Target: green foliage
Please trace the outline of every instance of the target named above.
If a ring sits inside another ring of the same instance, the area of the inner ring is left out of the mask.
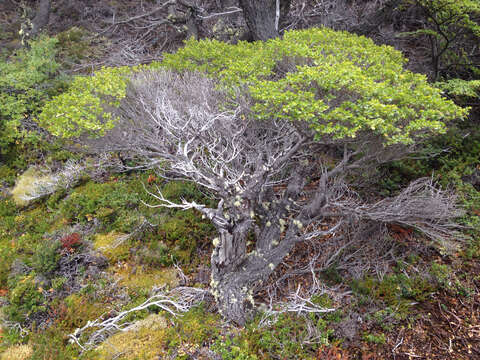
[[[13,260],[11,253],[11,232],[16,228],[15,219],[17,212],[15,204],[10,199],[0,199],[0,259],[3,259],[0,262],[0,288],[4,288],[6,287],[11,264]]]
[[[15,170],[10,167],[5,165],[1,165],[0,168],[0,184],[2,181],[4,185],[10,186],[14,185],[15,181],[16,174]]]
[[[55,60],[57,39],[53,38],[41,37],[36,40],[29,42],[29,47],[17,51],[16,55],[5,61],[0,61],[0,145],[1,153],[5,154],[11,145],[20,140],[34,142],[38,140],[36,133],[28,133],[21,130],[21,119],[36,115],[41,107],[53,94],[57,93],[61,83],[52,79],[59,66]]]
[[[402,35],[418,37],[426,36],[430,44],[430,55],[432,59],[433,75],[434,81],[440,77],[447,78],[462,76],[466,73],[474,74],[478,72],[474,59],[468,54],[474,54],[480,35],[480,24],[477,22],[480,15],[480,3],[476,0],[404,0],[402,7],[413,4],[423,10],[419,13],[424,17],[424,22],[419,21],[420,28]]]
[[[432,263],[430,270],[430,273],[434,280],[438,283],[440,287],[447,289],[451,288],[452,286],[451,282],[452,276],[452,270],[448,265],[444,264]]]
[[[384,333],[374,334],[365,333],[363,337],[364,340],[370,343],[377,344],[381,345],[386,343],[386,337]]]
[[[95,218],[99,219],[105,224],[115,223],[119,224],[126,214],[125,208],[129,209],[136,208],[140,201],[128,188],[128,184],[121,182],[112,182],[100,184],[90,181],[73,190],[65,199],[58,204],[58,211],[67,221],[85,223]]]
[[[168,345],[171,348],[182,342],[188,342],[191,344],[201,344],[219,335],[220,330],[217,326],[219,321],[219,317],[218,315],[206,312],[203,304],[202,304],[191,309],[178,319],[176,327],[168,329],[169,336]]]
[[[291,359],[307,359],[312,358],[319,346],[329,344],[330,340],[333,336],[333,330],[327,327],[328,324],[322,316],[314,316],[312,313],[312,319],[308,319],[292,314],[285,313],[280,315],[276,323],[268,327],[260,328],[253,324],[249,327],[244,339],[244,343],[249,345],[251,354],[262,354],[262,358],[277,358],[279,357]],[[305,347],[302,341],[310,330],[308,323],[319,331],[320,336],[315,343]]]
[[[62,244],[58,241],[50,241],[46,240],[48,241],[44,241],[38,245],[31,261],[31,265],[36,272],[41,274],[48,275],[52,273],[57,267],[60,259],[60,255],[59,250]]]
[[[314,359],[318,349],[323,345],[329,345],[333,337],[333,331],[329,325],[341,321],[341,313],[337,311],[332,313],[318,314],[309,314],[305,316],[289,313],[280,314],[277,321],[270,325],[260,327],[258,321],[261,315],[254,321],[248,324],[245,330],[235,336],[229,335],[219,337],[211,348],[224,359],[243,359],[247,360],[264,359]],[[332,307],[332,301],[326,294],[312,297],[314,304],[326,307]],[[312,335],[312,331],[316,332],[315,342],[305,344],[304,339]]]
[[[403,273],[386,275],[381,281],[368,276],[360,280],[352,280],[351,285],[352,290],[359,296],[362,301],[382,301],[388,305],[397,305],[405,299],[413,299],[417,301],[424,301],[438,288],[428,280],[425,276],[416,275],[408,276]]]
[[[61,315],[58,320],[58,328],[62,329],[66,332],[70,332],[76,328],[84,326],[88,320],[96,319],[104,313],[109,307],[101,302],[92,300],[87,296],[83,296],[80,294],[73,294],[61,301],[57,301],[57,303],[51,306],[61,310]]]
[[[369,39],[344,32],[338,32],[324,28],[287,32],[282,39],[273,39],[266,42],[227,44],[213,40],[187,41],[185,46],[176,53],[167,55],[162,63],[150,64],[150,68],[166,68],[178,71],[200,71],[221,80],[221,86],[226,87],[233,97],[238,88],[247,89],[255,102],[254,113],[259,119],[270,118],[286,118],[293,121],[306,121],[319,137],[352,138],[366,131],[373,132],[383,138],[386,144],[399,143],[412,143],[418,137],[445,132],[445,122],[457,118],[463,118],[467,112],[442,97],[440,90],[428,85],[424,76],[403,70],[405,60],[399,52],[388,46],[377,46]],[[39,118],[40,123],[56,135],[66,137],[78,136],[82,133],[100,134],[115,125],[109,107],[117,105],[125,95],[128,74],[145,67],[127,68],[104,68],[93,77],[80,77],[75,80],[70,91],[61,95],[48,104]]]
[[[70,86],[69,91],[63,93],[57,96],[50,102],[46,104],[37,120],[41,126],[48,129],[53,135],[67,138],[80,135],[86,133],[91,135],[96,134],[102,134],[107,130],[112,128],[114,124],[114,118],[112,114],[109,110],[112,106],[118,106],[119,102],[125,95],[127,83],[127,75],[133,72],[135,68],[123,67],[117,68],[104,68],[97,72],[95,76],[79,76],[74,79]]]
[[[376,311],[373,315],[373,319],[377,325],[379,325],[383,330],[388,332],[392,331],[397,324],[406,320],[409,322],[411,322],[416,318],[412,316],[410,309],[410,304],[405,302],[401,302],[394,306],[388,306],[383,309]]]
[[[29,360],[45,360],[43,359],[66,360],[77,359],[79,351],[75,345],[66,343],[65,340],[65,334],[60,331],[56,328],[48,328],[45,330],[36,332],[31,335],[29,343],[32,344],[33,352]],[[82,359],[88,360],[86,356],[82,356]]]
[[[399,52],[390,47],[375,45],[371,40],[344,32],[338,32],[324,28],[287,32],[283,38],[262,42],[232,45],[209,40],[200,41],[190,40],[177,53],[166,56],[162,65],[180,71],[200,70],[219,78],[228,86],[247,86],[256,103],[254,110],[259,118],[276,117],[307,121],[319,137],[331,135],[335,138],[354,137],[365,131],[372,131],[384,138],[386,143],[412,143],[416,136],[445,132],[445,121],[465,116],[467,112],[441,97],[440,91],[428,85],[424,76],[402,70],[405,60]]]
[[[35,282],[35,274],[33,273],[26,276],[10,280],[15,281],[15,285],[11,290],[9,294],[9,300],[10,304],[5,309],[5,313],[11,321],[22,322],[26,319],[25,318],[37,312],[46,310],[44,303],[45,299],[41,289]]]
[[[56,35],[58,42],[57,46],[58,50],[58,56],[61,62],[64,67],[70,67],[74,64],[78,64],[88,57],[89,57],[97,50],[92,41],[93,36],[83,29],[75,26]]]
[[[212,349],[216,354],[220,355],[223,360],[257,360],[258,358],[255,354],[251,354],[248,348],[248,343],[243,342],[242,344],[238,344],[238,339],[233,340],[228,337],[223,339],[219,339],[213,344]]]
[[[63,277],[57,277],[51,280],[51,286],[54,290],[58,291],[62,289],[64,284],[67,282],[67,278]]]
[[[459,79],[453,79],[443,82],[436,83],[436,85],[445,91],[450,95],[456,97],[456,99],[461,101],[466,98],[480,98],[480,80],[468,80],[470,81]]]

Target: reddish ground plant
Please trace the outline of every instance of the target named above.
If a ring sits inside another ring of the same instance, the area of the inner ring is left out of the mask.
[[[79,246],[81,242],[81,238],[80,234],[76,233],[72,233],[70,234],[65,236],[59,241],[61,241],[62,249],[72,252],[76,249],[75,248]]]

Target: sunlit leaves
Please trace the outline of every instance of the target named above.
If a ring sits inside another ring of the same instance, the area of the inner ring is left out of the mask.
[[[385,144],[414,142],[418,137],[445,132],[445,123],[453,119],[465,117],[467,112],[442,96],[442,91],[427,84],[425,76],[405,71],[403,67],[406,61],[399,51],[387,46],[377,46],[372,40],[345,32],[339,32],[324,28],[285,32],[284,37],[262,42],[229,44],[213,40],[188,40],[183,48],[176,53],[166,55],[161,63],[152,63],[149,68],[168,68],[179,72],[190,71],[199,71],[220,80],[220,85],[234,96],[238,90],[248,91],[254,100],[253,115],[260,120],[267,118],[282,118],[297,122],[305,122],[315,132],[317,139],[355,137],[363,131],[373,132],[384,138]],[[95,77],[78,77],[68,93],[62,94],[46,107],[39,120],[55,135],[66,137],[77,136],[84,132],[100,135],[115,124],[108,108],[116,105],[125,95],[128,74],[137,69],[124,67],[102,69]]]

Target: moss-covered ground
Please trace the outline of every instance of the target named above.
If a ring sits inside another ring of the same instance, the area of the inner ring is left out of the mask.
[[[407,229],[391,227],[386,234],[390,259],[380,272],[370,265],[354,273],[339,260],[317,275],[324,292],[311,299],[318,305],[337,310],[322,314],[282,314],[274,321],[268,321],[262,311],[243,329],[223,321],[216,312],[214,304],[207,301],[179,317],[153,309],[132,314],[128,320],[135,325],[127,331],[112,335],[95,349],[82,353],[78,346],[69,342],[68,335],[91,320],[132,307],[144,301],[154,286],[172,288],[186,282],[174,265],[179,266],[186,275],[188,285],[206,287],[208,283],[208,256],[214,228],[196,212],[151,208],[141,203],[151,201],[144,188],[158,186],[169,199],[189,198],[199,201],[210,201],[191,183],[163,181],[151,173],[105,173],[100,179],[85,178],[76,187],[58,192],[32,203],[19,203],[9,194],[0,199],[0,300],[2,323],[0,334],[1,359],[247,359],[383,359],[416,357],[445,359],[475,359],[479,354],[480,246],[476,231],[480,203],[477,190],[458,178],[457,185],[468,212],[463,220],[471,237],[452,254]],[[293,277],[295,287],[308,288],[311,284],[311,273]],[[300,244],[285,264],[307,256],[308,246]],[[260,291],[255,301],[268,304],[268,296]],[[344,250],[344,257],[361,249],[359,244]],[[271,281],[281,277],[286,268],[280,268]],[[68,265],[72,259],[77,259],[73,269]],[[293,289],[284,288],[285,294]],[[384,183],[380,188],[389,189]]]

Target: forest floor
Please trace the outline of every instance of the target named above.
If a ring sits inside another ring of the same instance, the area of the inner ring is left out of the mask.
[[[208,298],[178,318],[154,308],[131,313],[126,320],[138,324],[136,330],[114,334],[81,356],[87,359],[183,359],[478,359],[480,355],[480,283],[478,242],[463,243],[456,252],[448,254],[411,231],[399,228],[389,228],[383,239],[368,239],[344,248],[341,255],[314,278],[309,271],[294,272],[299,269],[307,269],[311,258],[320,252],[330,258],[341,246],[321,238],[296,248],[255,298],[260,314],[243,329],[223,321],[216,312],[215,304]],[[158,185],[172,200],[188,197],[209,201],[189,183],[161,181],[152,173],[124,174],[104,173],[94,180],[86,178],[70,190],[21,206],[16,205],[9,195],[0,200],[0,250],[2,255],[0,300],[5,320],[1,334],[0,359],[17,359],[25,351],[35,359],[68,359],[78,357],[80,348],[69,342],[69,334],[97,318],[108,319],[143,302],[153,294],[152,289],[172,289],[185,285],[207,290],[209,281],[209,258],[213,228],[194,211],[153,210],[140,203],[150,199],[142,187]],[[311,289],[317,280],[318,294],[311,299],[317,305],[335,310],[326,314],[286,313],[270,318],[265,315],[272,297],[274,310],[293,293]],[[84,344],[88,339],[88,332],[80,339]]]

